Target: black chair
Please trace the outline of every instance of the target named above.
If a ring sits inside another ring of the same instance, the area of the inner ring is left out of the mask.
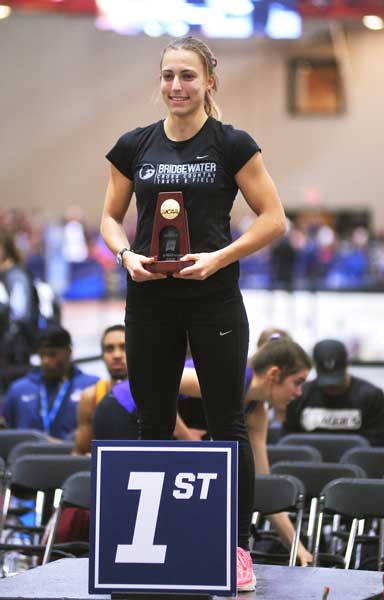
[[[320,495],[325,485],[329,482],[340,477],[358,478],[366,477],[364,472],[359,466],[336,463],[331,463],[321,462],[317,463],[299,462],[292,462],[282,461],[271,466],[271,472],[275,474],[283,474],[293,476],[300,480],[304,486],[306,494],[306,512],[305,516],[306,526],[305,534],[307,539],[307,544],[309,551],[313,552],[314,546],[314,539],[317,509]],[[332,535],[336,535],[340,523],[336,518],[333,523]]]
[[[10,467],[15,460],[21,456],[26,455],[70,455],[74,449],[74,445],[73,442],[60,442],[38,441],[24,441],[15,445],[10,451],[8,455],[8,466]]]
[[[49,562],[53,553],[57,554],[59,552],[61,556],[65,553],[66,556],[82,556],[89,553],[89,543],[80,541],[76,541],[56,544],[56,537],[57,529],[63,509],[65,505],[89,510],[91,505],[91,474],[88,470],[87,472],[78,472],[71,475],[64,482],[58,507],[55,512],[54,517],[44,553],[42,564]]]
[[[257,475],[255,479],[255,491],[254,512],[252,520],[251,550],[251,554],[254,561],[261,558],[269,558],[267,557],[282,559],[281,554],[277,557],[266,553],[260,553],[255,550],[255,542],[258,535],[258,526],[261,518],[272,514],[289,511],[293,512],[296,516],[295,525],[295,533],[290,550],[289,560],[288,565],[293,567],[296,563],[299,540],[300,540],[301,528],[304,503],[304,486],[297,478],[287,475],[282,475],[270,474],[268,475]]]
[[[324,514],[335,514],[350,518],[352,522],[343,562],[343,567],[349,570],[353,553],[354,546],[356,541],[363,543],[369,541],[371,536],[363,537],[362,532],[365,519],[380,519],[380,528],[377,566],[378,570],[383,570],[384,560],[383,554],[384,542],[383,530],[384,514],[384,479],[358,479],[341,478],[327,484],[322,491],[319,503],[319,509],[314,556],[314,565],[317,565],[319,553],[319,542],[323,524]]]
[[[347,434],[305,433],[296,433],[283,436],[278,443],[280,445],[295,445],[302,444],[314,446],[320,451],[324,462],[338,462],[343,454],[349,449],[353,447],[370,447],[369,441],[362,436],[353,434]]]
[[[276,444],[277,444],[281,436],[282,426],[282,424],[278,422],[273,422],[268,426],[267,437],[267,444],[271,445]]]
[[[0,456],[5,460],[7,460],[9,454],[13,447],[21,442],[30,441],[47,441],[46,435],[42,432],[38,430],[28,429],[2,429],[0,432]]]
[[[267,445],[267,452],[270,466],[281,461],[294,461],[321,462],[322,460],[321,454],[318,449],[310,446],[300,445],[295,446],[293,445],[275,445]]]
[[[6,473],[6,467],[4,459],[0,457],[0,506],[3,505],[5,496]]]
[[[358,465],[364,470],[368,478],[380,478],[384,476],[384,448],[380,447],[370,447],[368,448],[352,448],[343,454],[340,460],[340,463],[346,463]]]
[[[3,556],[3,566],[4,564],[4,553],[15,550],[21,552],[35,555],[41,552],[40,540],[43,533],[45,524],[58,504],[58,496],[55,491],[61,488],[65,480],[72,474],[76,472],[90,470],[91,466],[91,458],[86,456],[64,455],[27,455],[19,457],[12,463],[12,467],[6,478],[4,500],[0,518],[0,532],[4,532],[4,538],[8,540],[16,535],[21,536],[25,539],[25,545],[8,541],[0,542],[0,551]],[[14,498],[20,500],[32,499],[34,504],[34,525],[27,526],[22,523],[7,520],[10,504]]]

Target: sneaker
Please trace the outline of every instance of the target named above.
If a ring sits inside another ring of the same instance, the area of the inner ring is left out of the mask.
[[[256,578],[253,570],[253,566],[252,559],[249,552],[238,546],[237,551],[237,589],[239,592],[254,591],[256,587]]]

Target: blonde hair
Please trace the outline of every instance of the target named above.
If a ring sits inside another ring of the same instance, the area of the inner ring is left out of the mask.
[[[211,116],[219,120],[221,119],[221,112],[213,97],[213,92],[216,92],[218,88],[218,78],[215,69],[217,65],[217,60],[208,46],[201,40],[192,36],[184,36],[174,40],[164,48],[161,57],[161,66],[165,53],[169,50],[176,50],[181,49],[194,52],[199,56],[204,68],[205,68],[207,78],[212,78],[213,82],[212,90],[206,90],[204,101],[204,109],[208,116]]]

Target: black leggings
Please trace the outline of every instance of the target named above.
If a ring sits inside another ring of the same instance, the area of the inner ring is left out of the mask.
[[[141,439],[171,439],[175,424],[179,386],[184,365],[188,338],[200,385],[209,432],[213,439],[219,441],[238,441],[239,451],[239,491],[238,514],[239,545],[247,549],[250,524],[253,506],[254,472],[253,456],[245,424],[243,403],[246,365],[249,339],[248,322],[240,291],[236,290],[219,298],[207,299],[140,298],[128,294],[126,310],[126,346],[128,370],[131,390],[138,408]]]

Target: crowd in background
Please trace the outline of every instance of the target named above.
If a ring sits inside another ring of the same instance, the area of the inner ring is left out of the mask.
[[[367,226],[359,224],[340,229],[339,224],[320,212],[314,212],[309,216],[299,216],[289,221],[287,234],[272,246],[242,260],[241,283],[242,289],[328,290],[365,290],[382,291],[384,287],[384,233],[373,234]],[[69,299],[123,297],[125,289],[125,273],[117,268],[115,258],[106,247],[99,234],[98,226],[87,222],[78,206],[69,206],[61,219],[51,219],[45,222],[39,215],[29,213],[21,209],[0,209],[0,230],[12,233],[28,268],[34,277],[48,282],[58,297]],[[237,237],[247,226],[247,217],[232,223],[233,236]],[[130,239],[134,236],[135,222],[127,224]]]

